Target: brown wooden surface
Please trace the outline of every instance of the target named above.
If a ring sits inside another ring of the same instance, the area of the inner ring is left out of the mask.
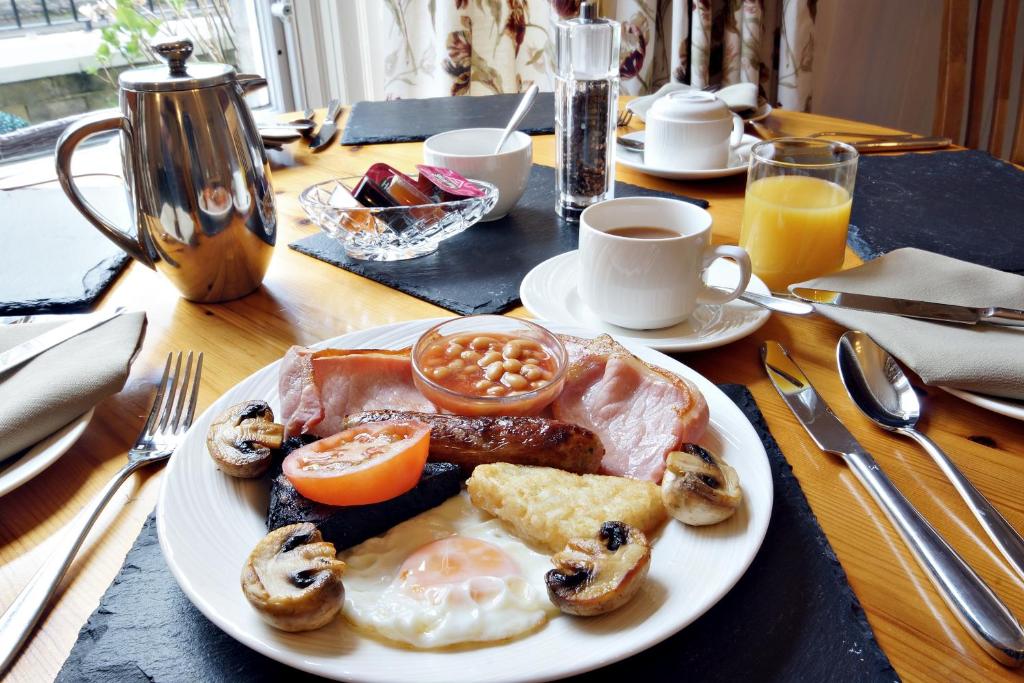
[[[967,77],[967,61],[971,4],[970,0],[944,0],[938,64],[939,73],[935,109],[933,117],[933,134],[948,137],[955,141],[961,140],[961,130],[964,112]]]
[[[241,300],[218,305],[196,305],[180,299],[170,285],[153,272],[135,265],[121,278],[102,305],[145,308],[149,317],[148,335],[124,391],[99,405],[94,419],[82,438],[57,464],[0,501],[0,604],[8,605],[47,555],[49,541],[117,469],[143,420],[163,359],[170,350],[193,349],[206,351],[200,410],[249,374],[280,357],[287,347],[381,324],[449,313],[439,308],[292,251],[286,244],[313,232],[296,200],[299,189],[332,176],[361,174],[373,161],[385,161],[407,170],[420,160],[420,143],[355,148],[334,147],[317,156],[298,149],[279,154],[273,180],[277,192],[280,234],[277,252],[261,290]],[[1024,615],[1024,584],[1010,573],[951,486],[915,444],[868,424],[845,395],[835,369],[834,348],[842,329],[823,319],[796,319],[775,315],[760,331],[730,346],[679,357],[715,382],[737,382],[750,386],[868,615],[879,642],[904,680],[1020,680],[1020,676],[994,663],[961,628],[876,505],[839,461],[818,451],[778,397],[759,366],[757,349],[763,340],[776,338],[786,345],[840,417],[910,499],[1020,617]],[[52,680],[76,639],[77,633],[120,567],[126,553],[156,501],[162,473],[158,467],[134,476],[115,496],[65,580],[63,590],[10,674],[9,681]],[[1024,423],[975,408],[939,390],[927,388],[923,427],[1018,529],[1024,529]],[[619,170],[620,180],[710,199],[717,241],[736,242],[742,208],[743,176],[704,183],[679,183]],[[882,133],[885,129],[813,115],[778,112],[768,122],[774,130],[792,134],[851,128]],[[553,165],[554,137],[535,137],[535,162]],[[847,266],[858,262],[848,253]]]

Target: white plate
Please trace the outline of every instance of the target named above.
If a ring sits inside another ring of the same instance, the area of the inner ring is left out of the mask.
[[[203,445],[211,418],[228,406],[246,399],[262,398],[278,408],[277,361],[231,388],[198,418],[166,468],[157,511],[158,535],[167,563],[187,596],[209,619],[237,640],[269,657],[296,668],[330,678],[366,682],[406,680],[421,683],[473,681],[543,681],[581,673],[625,658],[660,642],[695,620],[729,591],[747,569],[763,539],[772,509],[772,478],[764,448],[747,418],[724,394],[695,371],[651,349],[627,343],[639,357],[696,382],[710,407],[711,424],[702,444],[722,455],[738,471],[744,492],[744,504],[730,520],[712,527],[692,528],[671,520],[654,543],[649,578],[639,594],[626,606],[608,615],[584,620],[559,615],[533,634],[495,645],[439,651],[419,651],[397,647],[359,634],[342,618],[317,631],[302,633],[279,632],[261,621],[245,599],[239,585],[241,569],[249,552],[266,532],[264,522],[268,495],[266,482],[234,479],[216,470]],[[418,320],[365,330],[322,342],[319,346],[393,348],[409,346],[437,320]],[[586,334],[578,329],[553,326],[553,331]]]
[[[1020,420],[1024,420],[1024,402],[1006,398],[987,395],[948,387],[940,386],[939,388],[971,404],[996,413]]]
[[[20,457],[14,457],[0,464],[0,496],[3,496],[27,482],[51,465],[61,456],[79,439],[91,420],[95,409],[91,409],[32,447]]]
[[[581,301],[577,287],[578,251],[574,250],[554,257],[538,265],[525,276],[520,287],[520,297],[525,307],[537,318],[552,320],[609,333],[621,340],[647,346],[663,351],[682,352],[702,350],[724,345],[745,337],[760,328],[770,318],[770,310],[738,300],[722,305],[700,305],[687,321],[668,328],[641,331],[627,329],[602,321]],[[739,278],[739,268],[731,262],[719,259],[712,264],[707,273],[708,284],[724,287],[733,287]],[[769,290],[760,279],[752,275],[747,291],[768,295]]]
[[[750,146],[761,140],[753,135],[744,134],[740,144],[730,152],[728,168],[699,170],[675,170],[649,166],[644,163],[644,156],[643,152],[627,148],[621,145],[616,145],[616,158],[617,162],[628,168],[657,177],[680,180],[692,180],[711,179],[737,175],[747,172]],[[645,137],[645,131],[638,131],[621,136],[623,138],[644,141]]]

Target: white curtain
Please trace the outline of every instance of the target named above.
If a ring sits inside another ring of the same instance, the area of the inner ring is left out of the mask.
[[[622,48],[620,52],[621,92],[634,96],[651,92],[670,80],[700,87],[757,81],[768,99],[790,109],[810,110],[814,22],[817,0],[602,0],[601,13],[622,22]],[[386,39],[376,49],[384,65],[386,98],[399,98],[520,92],[536,81],[543,89],[551,89],[552,25],[561,17],[577,14],[579,0],[385,0],[378,5]],[[777,52],[778,73],[772,71],[773,53]]]

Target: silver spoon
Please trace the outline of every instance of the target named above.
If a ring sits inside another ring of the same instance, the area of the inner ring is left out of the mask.
[[[1020,577],[1024,579],[1024,540],[962,473],[936,443],[915,428],[920,415],[920,401],[908,379],[896,361],[865,332],[849,331],[842,336],[837,347],[837,358],[840,375],[848,394],[861,411],[871,420],[886,429],[912,438],[928,453],[961,495],[982,527]]]
[[[535,99],[539,91],[539,87],[534,83],[526,91],[504,130],[495,149],[494,154],[500,153],[507,139],[511,134],[520,124],[532,107]]]

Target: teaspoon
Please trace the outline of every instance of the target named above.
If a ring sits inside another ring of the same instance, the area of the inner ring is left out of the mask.
[[[983,528],[1018,575],[1024,579],[1024,540],[1005,519],[962,473],[936,443],[915,428],[920,415],[920,402],[907,377],[894,358],[864,332],[850,330],[842,336],[837,347],[837,360],[842,381],[851,399],[867,417],[883,428],[912,438],[927,452],[955,487]]]
[[[539,91],[539,87],[533,83],[524,94],[517,108],[514,112],[503,132],[495,149],[494,154],[500,153],[506,141],[513,131],[520,124],[532,107],[535,99]]]

